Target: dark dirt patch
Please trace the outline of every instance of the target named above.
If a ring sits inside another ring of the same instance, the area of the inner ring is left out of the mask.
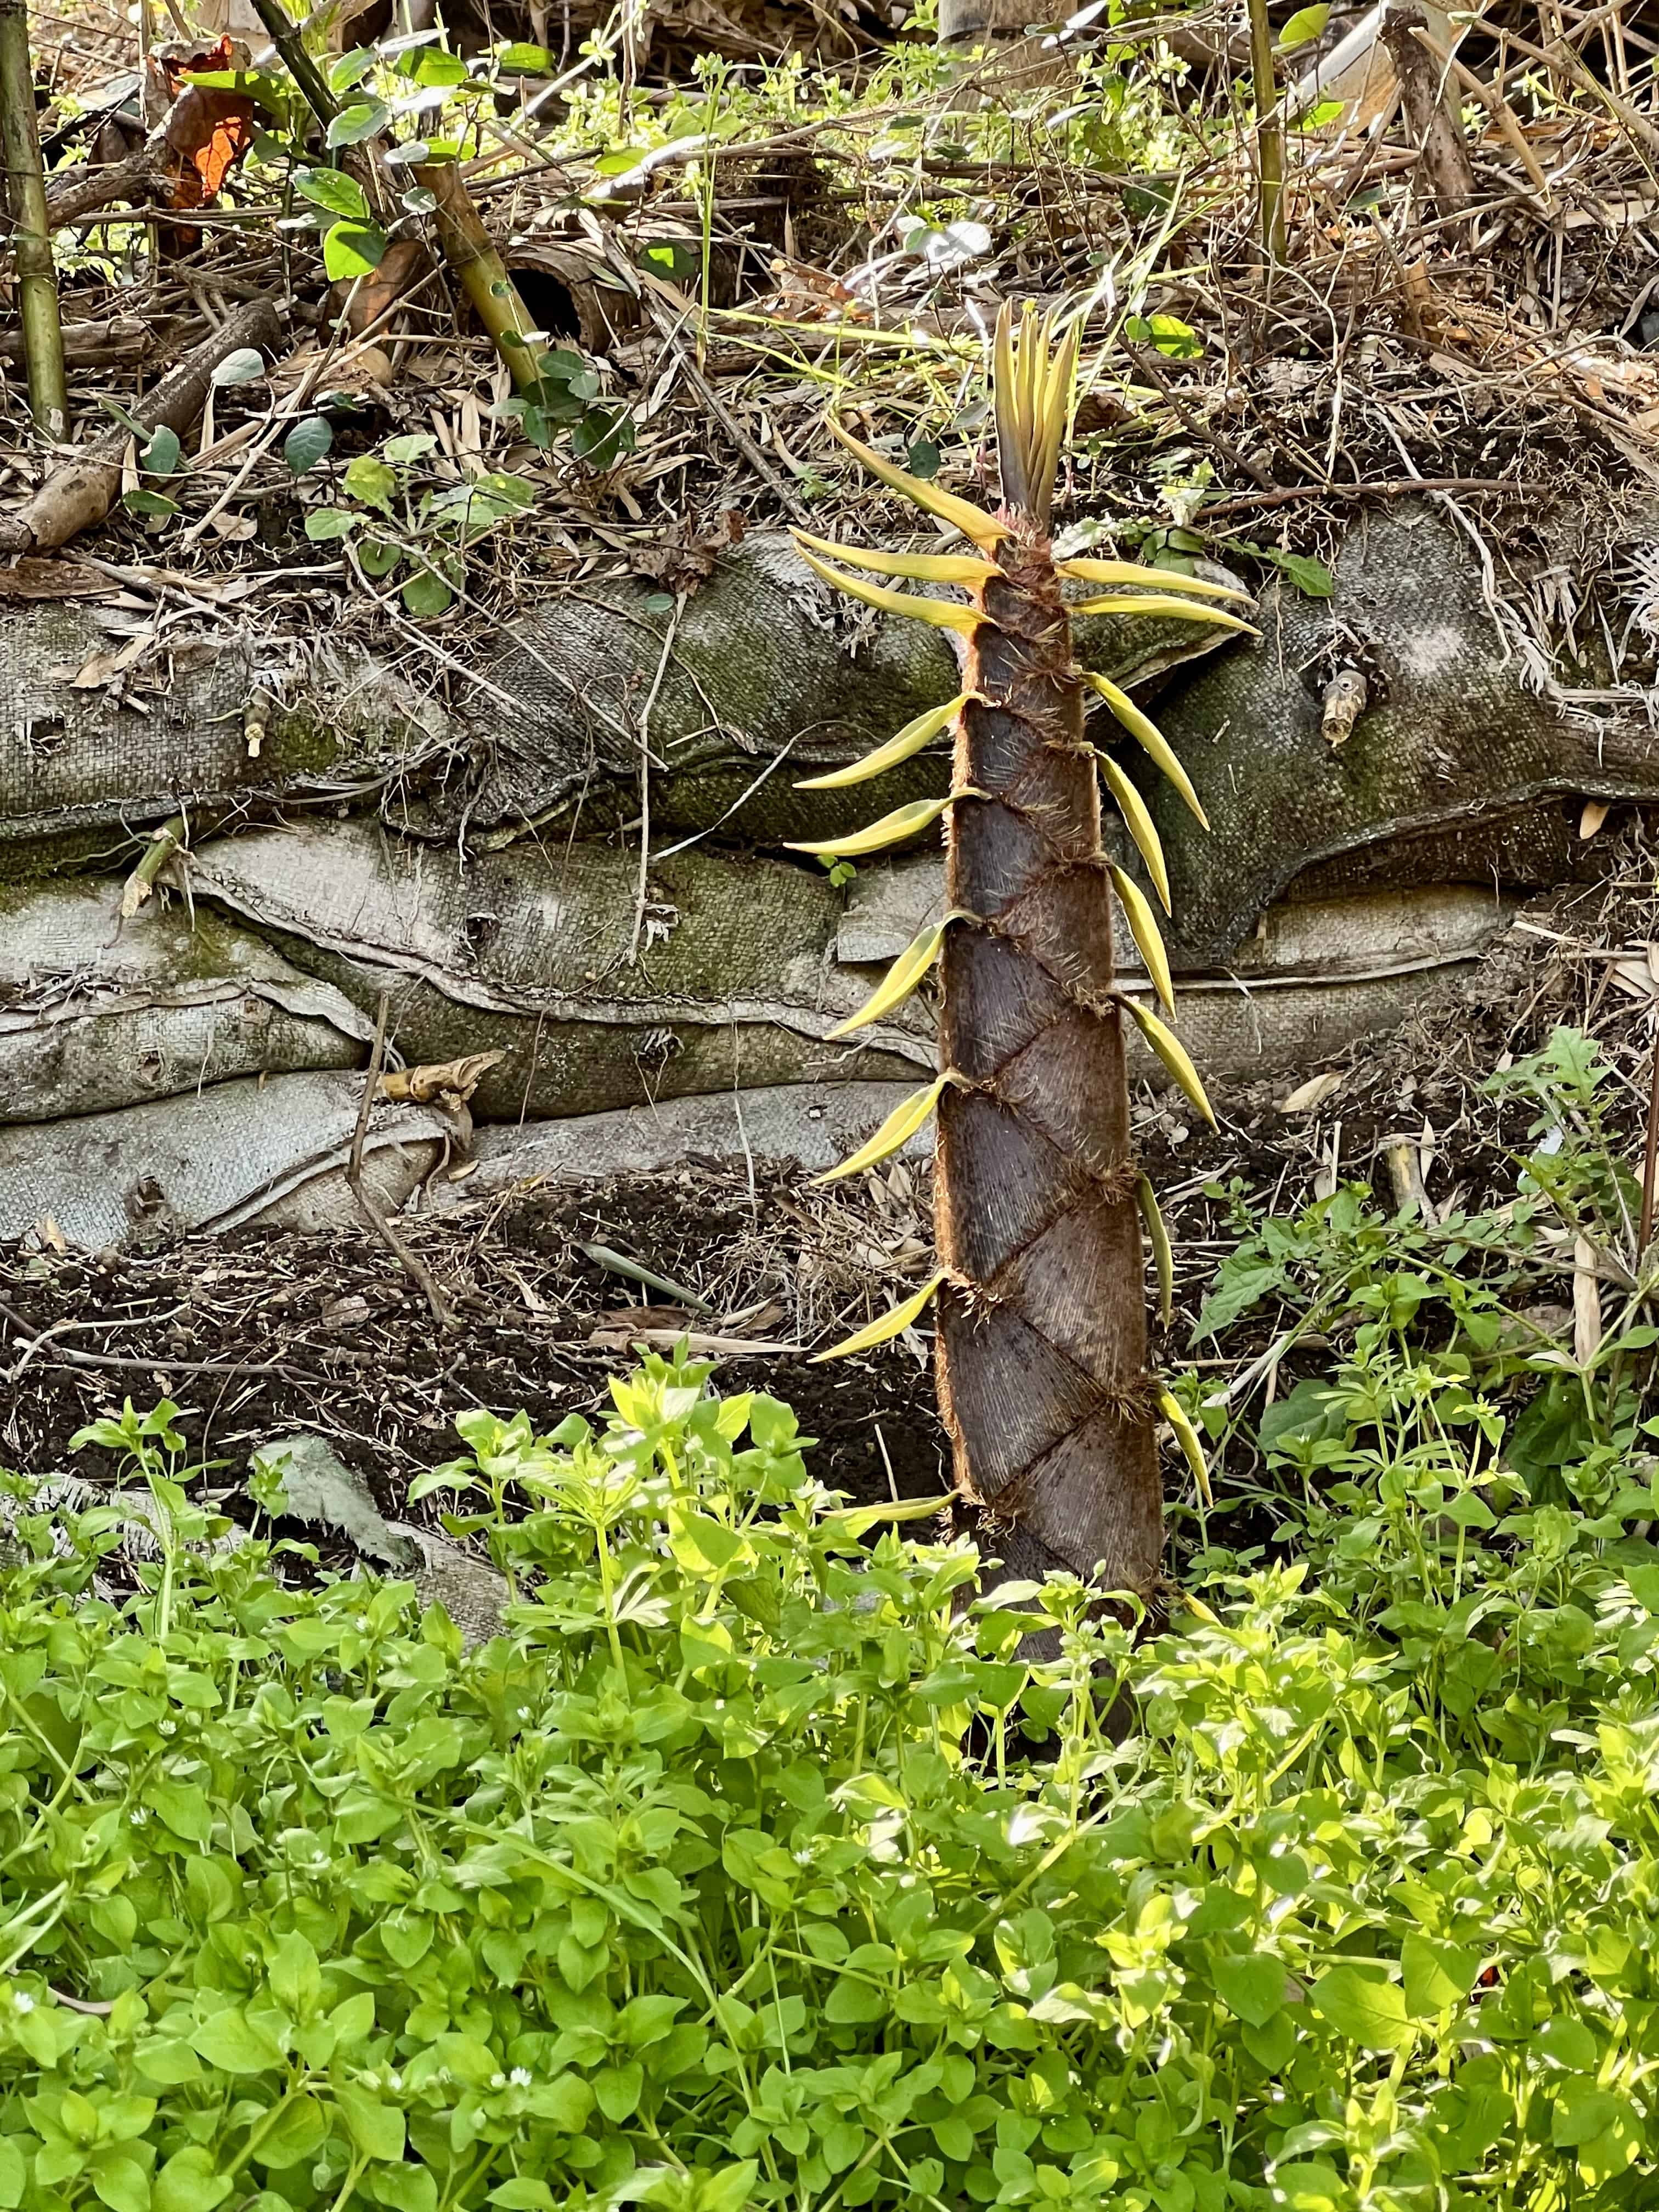
[[[806,1356],[892,1302],[926,1251],[927,1224],[908,1169],[872,1193],[825,1199],[787,1177],[686,1170],[576,1192],[531,1193],[406,1226],[463,1319],[460,1331],[443,1333],[392,1256],[367,1229],[321,1239],[286,1235],[184,1240],[153,1253],[90,1255],[0,1249],[0,1359],[11,1368],[0,1433],[0,1463],[35,1474],[71,1466],[91,1474],[97,1455],[69,1455],[75,1431],[131,1396],[140,1407],[173,1397],[194,1452],[240,1479],[254,1444],[294,1429],[315,1431],[372,1481],[383,1511],[407,1518],[404,1493],[410,1475],[454,1453],[456,1414],[479,1405],[506,1416],[523,1408],[540,1430],[606,1403],[606,1377],[629,1365],[636,1337],[663,1348],[683,1328],[759,1347],[720,1359],[724,1387],[763,1389],[790,1401],[818,1444],[813,1464],[822,1480],[862,1500],[934,1494],[947,1486],[930,1369],[902,1343],[855,1361],[813,1367]],[[580,1248],[600,1243],[706,1300],[697,1312],[613,1273]]]

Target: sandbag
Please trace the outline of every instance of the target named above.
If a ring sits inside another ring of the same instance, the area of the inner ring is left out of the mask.
[[[1130,745],[1118,755],[1143,787],[1164,843],[1176,911],[1168,933],[1172,959],[1189,968],[1213,967],[1231,958],[1263,911],[1290,890],[1322,897],[1390,884],[1461,882],[1513,890],[1550,886],[1571,874],[1577,808],[1560,797],[1659,798],[1659,743],[1644,713],[1576,714],[1522,679],[1528,663],[1485,601],[1479,555],[1448,516],[1425,503],[1402,503],[1370,514],[1349,532],[1335,564],[1335,598],[1316,601],[1282,582],[1267,592],[1257,614],[1261,641],[1235,640],[1206,663],[1178,673],[1156,703],[1158,723],[1184,763],[1212,824],[1204,837],[1173,791]],[[1342,663],[1367,671],[1370,700],[1344,744],[1334,748],[1321,729],[1324,684]]]
[[[476,791],[447,787],[406,811],[410,824],[465,820],[472,832],[527,821],[565,827],[580,817],[586,835],[639,813],[642,744],[648,747],[651,817],[659,828],[708,831],[761,845],[837,832],[915,798],[939,795],[948,787],[948,738],[872,784],[842,791],[797,793],[793,781],[856,757],[960,689],[959,660],[951,635],[915,622],[874,617],[818,582],[783,534],[754,533],[674,612],[659,586],[627,577],[582,584],[519,621],[501,653],[483,672],[490,690],[473,717],[489,751]],[[1078,625],[1080,657],[1121,683],[1141,684],[1214,647],[1222,632],[1188,622],[1091,617]]]
[[[0,1127],[0,1239],[18,1237],[50,1219],[70,1243],[90,1249],[158,1241],[185,1231],[228,1231],[252,1222],[319,1234],[360,1219],[345,1176],[362,1096],[362,1076],[337,1073],[307,1073],[276,1077],[265,1084],[246,1078],[188,1095],[56,1122]],[[373,1113],[364,1153],[364,1182],[386,1208],[400,1207],[441,1158],[451,1132],[435,1109],[382,1103]]]
[[[828,1033],[864,996],[860,980],[838,970],[831,950],[842,902],[823,871],[762,858],[720,859],[690,851],[650,866],[635,961],[638,853],[589,843],[545,846],[531,841],[475,858],[394,836],[372,823],[319,823],[211,842],[191,856],[188,878],[193,895],[277,935],[285,956],[372,1015],[383,990],[390,994],[390,1037],[409,1063],[434,1062],[498,1048],[506,1057],[483,1078],[471,1104],[480,1121],[594,1112],[714,1091],[837,1077],[899,1077],[933,1065],[933,1047],[925,1008],[874,1028],[860,1050],[827,1042]]]
[[[230,808],[301,796],[354,795],[364,804],[447,756],[448,724],[438,705],[390,666],[334,640],[254,646],[244,630],[169,629],[164,642],[124,617],[73,603],[0,604],[0,881],[128,854],[136,830],[186,812],[195,823]]]
[[[914,1083],[865,1082],[776,1086],[739,1091],[587,1116],[480,1129],[474,1142],[477,1169],[463,1182],[434,1181],[428,1188],[428,1203],[444,1210],[486,1191],[542,1178],[565,1182],[653,1173],[683,1164],[780,1163],[817,1174],[845,1159],[915,1087]],[[900,1156],[924,1161],[932,1158],[933,1131],[929,1121],[912,1138]]]
[[[1455,884],[1370,892],[1311,902],[1282,902],[1267,911],[1223,969],[1176,966],[1175,1027],[1211,1089],[1297,1070],[1396,1027],[1410,1016],[1456,1003],[1474,962],[1511,918],[1516,903],[1473,884]],[[872,978],[945,909],[944,864],[927,856],[859,872],[836,939],[838,959]],[[1127,1040],[1131,1079],[1163,1091],[1171,1081],[1162,1062],[1132,1026]],[[1152,984],[1126,931],[1119,930],[1119,981],[1126,994],[1151,1001]]]
[[[725,558],[670,623],[658,586],[626,577],[575,585],[515,623],[453,719],[406,673],[337,638],[284,640],[257,647],[236,629],[169,629],[164,641],[130,615],[67,602],[0,607],[0,880],[125,855],[138,830],[186,811],[199,827],[229,811],[269,815],[280,803],[337,798],[431,838],[514,836],[531,823],[603,833],[639,811],[641,744],[647,748],[656,823],[766,842],[836,830],[866,817],[869,793],[796,794],[792,779],[864,750],[957,689],[957,659],[946,637],[920,624],[857,616],[812,578],[786,536],[760,532]],[[1149,677],[1213,644],[1216,634],[1186,624],[1112,621],[1085,625],[1094,664],[1127,681]],[[941,747],[874,787],[884,805],[945,788],[946,754]]]
[[[258,937],[212,912],[153,898],[134,915],[122,919],[122,880],[105,878],[0,886],[0,1122],[42,1121],[107,1111],[147,1098],[180,1093],[240,1075],[361,1065],[374,1024],[337,990],[295,968]]]

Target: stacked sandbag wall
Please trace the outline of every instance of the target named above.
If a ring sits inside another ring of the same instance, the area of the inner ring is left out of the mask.
[[[0,1237],[35,1231],[93,1245],[263,1220],[306,1227],[349,1218],[346,1174],[372,1037],[384,1006],[393,1067],[494,1054],[467,1103],[382,1100],[368,1119],[363,1172],[385,1204],[429,1203],[525,1174],[581,1175],[736,1152],[822,1165],[873,1127],[934,1065],[927,998],[845,1042],[830,1034],[939,903],[942,868],[926,851],[862,866],[846,886],[785,847],[944,789],[947,761],[937,748],[880,781],[836,793],[798,793],[795,777],[855,757],[958,688],[951,643],[921,626],[852,620],[820,592],[783,540],[753,537],[678,606],[627,578],[581,586],[510,627],[471,681],[437,691],[346,645],[263,647],[232,620],[200,636],[153,635],[103,609],[58,605],[0,613]],[[1555,793],[1659,789],[1649,757],[1615,745],[1595,765],[1549,704],[1523,692],[1495,652],[1478,581],[1434,522],[1355,545],[1333,610],[1277,590],[1263,603],[1263,643],[1213,652],[1211,635],[1158,622],[1080,624],[1082,657],[1158,701],[1216,826],[1206,838],[1127,752],[1158,817],[1178,893],[1170,944],[1185,981],[1178,1025],[1214,1083],[1294,1070],[1454,993],[1520,884],[1549,878]],[[1322,734],[1316,671],[1340,622],[1376,632],[1376,700],[1340,756]]]

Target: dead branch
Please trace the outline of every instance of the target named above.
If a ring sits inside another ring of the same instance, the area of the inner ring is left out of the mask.
[[[365,1141],[373,1108],[380,1091],[389,1010],[389,995],[382,991],[379,1002],[376,1031],[347,1167],[346,1180],[358,1210],[408,1276],[419,1286],[439,1327],[447,1331],[459,1328],[459,1322],[430,1269],[397,1232],[385,1212],[365,1183],[362,1171]]]
[[[58,547],[106,515],[120,495],[123,459],[131,434],[124,428],[97,441],[49,477],[19,511],[0,519],[0,552],[21,554]],[[165,426],[182,436],[202,414],[216,367],[233,352],[254,348],[274,356],[281,344],[281,329],[276,308],[267,299],[242,308],[185,356],[134,409],[134,418],[150,432]]]
[[[120,161],[96,166],[79,166],[58,171],[48,182],[48,218],[56,230],[88,214],[122,200],[141,205],[150,198],[157,177],[148,146]]]
[[[1456,216],[1468,208],[1477,197],[1477,186],[1461,122],[1448,107],[1442,70],[1414,33],[1427,28],[1427,19],[1419,6],[1409,4],[1388,7],[1378,33],[1393,62],[1399,80],[1409,127],[1421,150],[1424,170],[1434,200],[1442,216]]]
[[[104,319],[64,324],[62,332],[65,366],[71,368],[130,367],[145,361],[152,353],[165,350],[175,339],[180,319],[123,315]],[[0,331],[0,358],[21,364],[24,357],[24,342],[20,331]]]

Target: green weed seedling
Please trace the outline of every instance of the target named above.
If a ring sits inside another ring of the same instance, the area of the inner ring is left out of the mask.
[[[536,500],[534,486],[506,471],[487,471],[441,489],[417,488],[418,465],[435,450],[438,441],[430,432],[398,435],[385,441],[378,455],[360,455],[347,464],[339,485],[347,503],[313,507],[306,516],[306,536],[317,543],[350,538],[353,560],[372,583],[403,574],[400,596],[407,612],[425,617],[444,612],[465,586],[466,550],[498,526],[527,513]]]

